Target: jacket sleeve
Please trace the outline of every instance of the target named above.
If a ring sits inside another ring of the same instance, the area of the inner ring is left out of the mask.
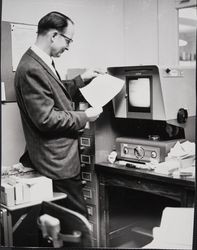
[[[64,80],[63,83],[68,91],[72,98],[75,99],[75,97],[77,94],[81,94],[79,92],[79,88],[81,88],[85,86],[85,84],[82,79],[80,75],[76,76],[74,79],[70,80]]]
[[[45,132],[73,132],[83,129],[88,119],[85,112],[76,111],[68,110],[63,109],[58,107],[55,103],[51,86],[48,79],[41,68],[30,68],[26,73],[21,76],[22,79],[19,79],[20,83],[20,93],[18,98],[20,104],[28,117],[31,121],[40,131]],[[77,85],[74,82],[73,85]]]

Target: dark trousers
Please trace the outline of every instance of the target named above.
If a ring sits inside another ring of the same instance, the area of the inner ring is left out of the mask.
[[[60,192],[65,193],[67,194],[67,198],[57,201],[56,203],[62,206],[80,213],[84,215],[86,217],[88,217],[87,209],[83,194],[82,189],[83,185],[82,187],[81,177],[80,174],[75,177],[67,179],[55,180],[53,180],[53,191],[56,192]]]

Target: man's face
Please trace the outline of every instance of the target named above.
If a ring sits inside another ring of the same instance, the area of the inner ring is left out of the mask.
[[[56,57],[60,57],[61,55],[64,51],[69,49],[70,43],[72,43],[72,41],[74,33],[74,25],[70,22],[69,21],[67,28],[65,28],[63,32],[58,32],[58,31],[54,33],[53,41],[51,45],[51,56]]]

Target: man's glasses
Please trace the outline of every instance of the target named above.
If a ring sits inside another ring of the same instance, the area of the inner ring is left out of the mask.
[[[60,33],[59,32],[60,36],[62,36],[63,37],[68,45],[74,41],[70,38],[69,38],[66,36]]]

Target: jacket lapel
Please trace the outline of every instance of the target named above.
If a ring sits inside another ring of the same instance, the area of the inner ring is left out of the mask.
[[[50,68],[36,53],[33,53],[35,52],[31,50],[31,47],[27,52],[28,55],[32,57],[42,65],[42,67],[44,67],[47,71],[58,83],[63,89],[65,92],[66,90],[67,96],[68,94],[71,99],[70,95],[67,90],[63,83],[62,83]]]

